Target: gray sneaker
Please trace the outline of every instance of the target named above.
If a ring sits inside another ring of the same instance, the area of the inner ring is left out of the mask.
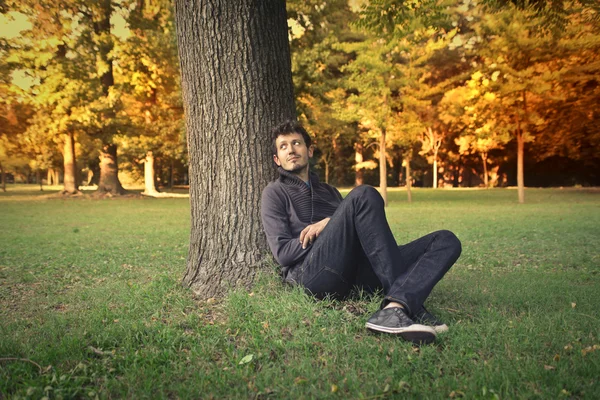
[[[431,326],[438,334],[448,331],[448,326],[432,314],[423,307],[411,318],[417,323],[422,324],[427,326]]]
[[[412,319],[409,318],[404,309],[398,307],[394,307],[380,310],[373,314],[367,321],[366,326],[369,329],[376,332],[381,332],[400,335],[405,340],[415,343],[430,343],[434,341],[436,337],[436,331],[431,327],[415,323]]]

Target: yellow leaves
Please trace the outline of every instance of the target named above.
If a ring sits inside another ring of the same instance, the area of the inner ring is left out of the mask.
[[[594,352],[600,349],[600,346],[596,345],[592,345],[594,346],[589,346],[581,350],[581,354],[585,357],[588,353]]]
[[[491,102],[495,101],[497,98],[496,94],[492,92],[486,92],[483,97],[485,101]]]

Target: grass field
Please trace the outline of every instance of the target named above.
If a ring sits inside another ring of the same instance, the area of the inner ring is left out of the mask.
[[[188,199],[52,199],[11,184],[7,193],[0,193],[0,398],[274,398],[380,399],[385,398],[600,398],[600,190],[527,189],[527,204],[517,205],[515,190],[414,190],[412,205],[406,203],[404,191],[389,192],[388,218],[399,242],[405,242],[437,229],[452,229],[463,242],[463,255],[428,299],[427,307],[450,325],[449,332],[440,336],[435,344],[415,347],[394,337],[372,335],[363,328],[367,318],[379,305],[380,297],[364,297],[345,302],[315,301],[295,288],[283,287],[271,271],[266,271],[251,292],[238,290],[219,300],[201,301],[180,286],[189,239],[189,208]]]

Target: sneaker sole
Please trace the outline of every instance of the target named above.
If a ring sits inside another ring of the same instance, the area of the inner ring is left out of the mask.
[[[372,324],[367,321],[366,327],[372,331],[393,334],[401,336],[405,340],[415,343],[430,343],[434,341],[436,337],[436,331],[432,328],[427,326],[416,324],[403,328],[391,328]]]

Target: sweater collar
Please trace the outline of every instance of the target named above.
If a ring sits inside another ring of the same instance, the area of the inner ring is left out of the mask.
[[[305,182],[296,175],[285,170],[281,167],[278,167],[278,171],[280,175],[280,179],[283,183],[287,183],[295,185],[299,185],[306,186],[306,182]],[[317,174],[309,170],[309,178],[310,186],[314,186],[320,184],[319,179]]]

